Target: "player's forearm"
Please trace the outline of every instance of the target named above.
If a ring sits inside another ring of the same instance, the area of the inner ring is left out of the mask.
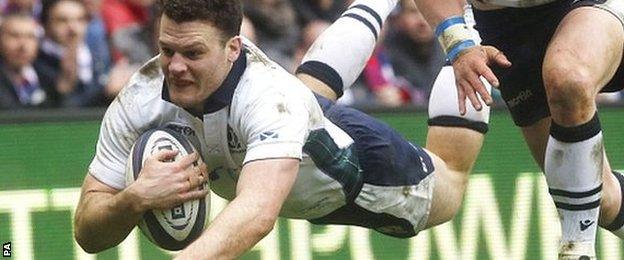
[[[299,167],[299,160],[294,158],[286,158],[282,159],[266,159],[253,161],[244,165],[237,183],[237,196],[216,218],[202,236],[179,254],[179,259],[235,259],[251,248],[270,232],[274,225],[283,204],[291,190],[296,178]]]
[[[250,249],[271,231],[278,216],[271,214],[266,214],[263,206],[252,202],[241,200],[237,198],[228,205],[217,217],[211,224],[209,228],[203,233],[201,237],[180,253],[176,259],[236,259]]]
[[[432,28],[436,28],[440,22],[450,17],[455,16],[463,16],[463,7],[467,1],[461,0],[414,0],[414,1],[425,18]]]
[[[114,195],[108,193],[95,191],[84,194],[77,209],[74,222],[75,238],[79,245],[87,252],[92,253],[96,253],[115,246],[122,242],[136,225],[142,216],[142,212],[135,206],[131,203],[132,199],[128,197],[128,193],[123,191]]]

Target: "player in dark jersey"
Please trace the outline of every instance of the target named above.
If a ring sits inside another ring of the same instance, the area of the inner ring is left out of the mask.
[[[453,66],[460,94],[459,105],[461,110],[465,109],[465,96],[476,109],[483,107],[480,98],[488,105],[492,99],[483,89],[478,76],[483,76],[500,90],[516,124],[520,127],[535,160],[544,171],[549,189],[560,216],[563,233],[559,253],[561,259],[595,258],[594,242],[598,224],[620,237],[624,237],[624,212],[622,196],[624,177],[618,173],[612,173],[604,151],[602,134],[595,101],[598,92],[620,90],[624,85],[624,68],[621,64],[624,41],[624,0],[543,0],[539,1],[519,0],[487,0],[473,1],[476,27],[483,39],[483,47],[471,42],[457,16],[462,11],[453,3],[444,1],[416,0],[429,22],[434,26]]]

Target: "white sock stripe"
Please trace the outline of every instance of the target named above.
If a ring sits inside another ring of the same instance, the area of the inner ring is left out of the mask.
[[[399,0],[356,0],[346,9],[348,10],[354,8],[361,8],[357,6],[363,6],[367,7],[372,10],[377,14],[382,21],[393,11],[398,4]],[[365,9],[367,8],[362,8]]]
[[[368,20],[362,16],[356,13],[346,13],[339,19],[349,18],[356,19],[354,20],[358,21],[370,30],[373,35],[374,35],[375,41],[378,39],[379,35],[379,30],[375,28],[375,26]]]
[[[578,205],[590,203],[601,199],[602,195],[601,193],[597,193],[599,194],[594,194],[593,196],[581,198],[573,198],[565,197],[561,196],[551,195],[553,201],[568,204],[574,205]]]
[[[371,8],[365,5],[360,4],[350,8],[343,13],[343,16],[351,13],[356,14],[364,18],[369,22],[374,25],[374,26],[377,31],[381,31],[381,27],[383,26],[383,22],[381,18],[377,12]]]
[[[571,198],[583,198],[588,197],[601,192],[602,190],[603,185],[601,182],[598,186],[592,189],[587,189],[580,191],[572,191],[568,189],[559,189],[549,188],[549,193],[554,196],[561,196]]]
[[[586,211],[595,209],[599,208],[600,204],[600,200],[597,200],[592,202],[581,204],[571,204],[554,201],[556,202],[554,202],[557,209],[561,209],[569,211]]]
[[[338,74],[342,81],[342,88],[347,88],[351,86],[361,73],[374,49],[381,30],[381,25],[389,14],[395,7],[399,0],[355,0],[347,11],[318,37],[303,58],[302,65],[309,61],[316,61],[326,65]],[[342,92],[334,90],[338,93]]]

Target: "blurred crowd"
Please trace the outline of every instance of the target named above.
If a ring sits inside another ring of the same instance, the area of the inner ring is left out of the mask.
[[[103,106],[113,99],[139,65],[155,54],[154,41],[154,10],[153,0],[0,0],[0,109],[35,107],[78,107]]]
[[[77,107],[104,106],[114,98],[132,74],[139,66],[157,53],[156,41],[158,8],[156,0],[0,0],[0,109],[35,107]],[[438,71],[444,63],[444,56],[431,29],[414,5],[406,5],[396,9],[388,19],[377,47],[356,84],[342,97],[341,102],[352,105],[376,105],[394,107],[409,105],[426,106],[431,86]],[[254,42],[272,58],[288,70],[294,71],[313,41],[345,10],[353,0],[243,0],[245,17],[242,28],[242,34]]]

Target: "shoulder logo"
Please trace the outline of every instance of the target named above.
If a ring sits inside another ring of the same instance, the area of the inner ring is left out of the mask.
[[[581,231],[585,231],[587,229],[592,225],[596,222],[595,221],[588,219],[580,221],[580,229]]]
[[[260,140],[263,141],[267,139],[277,139],[279,137],[278,133],[270,131],[267,131],[260,134]]]

